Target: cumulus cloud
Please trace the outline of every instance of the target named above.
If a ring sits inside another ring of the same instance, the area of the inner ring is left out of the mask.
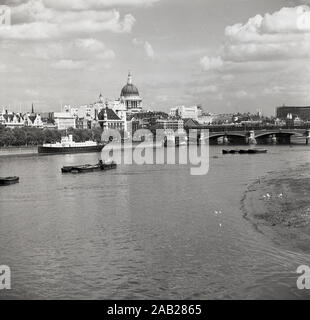
[[[299,6],[294,8],[284,8],[272,14],[267,13],[264,16],[258,15],[249,19],[247,23],[243,24],[240,23],[226,27],[225,34],[229,41],[245,43],[250,42],[283,42],[284,38],[282,37],[287,37],[292,38],[294,34],[298,34],[309,33],[310,29],[310,8],[307,6]]]
[[[112,59],[116,56],[113,50],[106,48],[106,45],[102,42],[96,39],[90,38],[83,39],[76,39],[74,43],[76,48],[84,50],[85,55],[86,54],[95,54],[97,58],[102,59]]]
[[[135,37],[132,41],[133,44],[137,46],[143,46],[145,53],[148,58],[153,59],[155,56],[155,52],[152,46],[148,41],[144,41],[140,39],[136,38]]]
[[[263,15],[256,15],[250,18],[246,22],[230,25],[225,28],[225,39],[222,46],[216,50],[216,54],[203,56],[200,60],[201,68],[207,72],[203,75],[218,85],[225,98],[232,102],[237,101],[236,106],[241,100],[241,104],[247,101],[270,101],[280,104],[284,102],[296,104],[309,104],[310,62],[310,7],[305,5],[294,7],[285,7],[273,13],[267,13]]]
[[[146,41],[144,44],[144,49],[146,53],[146,54],[149,58],[153,59],[155,55],[152,45],[148,42]]]
[[[202,67],[205,71],[213,70],[221,68],[224,64],[224,63],[221,57],[213,57],[203,56],[205,57],[201,58],[200,63]]]
[[[109,31],[117,33],[127,33],[131,31],[136,19],[130,14],[126,14],[122,18],[118,10],[98,10],[100,11],[92,10],[75,11],[71,9],[59,11],[54,8],[47,7],[42,0],[31,0],[12,7],[12,20],[14,23],[10,26],[2,26],[0,29],[0,38],[5,39],[14,39],[23,40],[21,39],[36,40],[71,37],[77,34],[82,35],[97,33],[105,31]]]
[[[307,6],[299,6],[294,8],[284,8],[272,14],[258,15],[251,18],[244,24],[240,23],[226,27],[225,32],[226,41],[220,51],[220,55],[216,57],[210,57],[206,56],[202,58],[201,63],[205,70],[218,69],[231,62],[266,61],[284,61],[290,59],[306,59],[310,58],[310,8]]]
[[[103,50],[105,47],[105,45],[100,41],[96,39],[90,38],[86,38],[88,39],[77,39],[75,42],[76,46],[80,48],[94,52],[97,52]]]

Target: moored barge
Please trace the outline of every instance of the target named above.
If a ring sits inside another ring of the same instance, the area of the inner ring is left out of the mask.
[[[222,152],[224,154],[254,154],[263,153],[267,153],[267,149],[253,148],[255,149],[223,149]]]
[[[18,183],[19,181],[19,177],[13,176],[15,177],[0,177],[0,186],[4,186]]]
[[[98,163],[98,164],[93,165],[89,164],[73,166],[65,166],[61,169],[62,173],[79,173],[90,172],[106,170],[115,169],[117,166],[118,165],[114,162],[104,162],[100,160]]]

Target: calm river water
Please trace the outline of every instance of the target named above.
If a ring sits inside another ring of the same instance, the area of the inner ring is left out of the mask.
[[[268,154],[248,155],[222,155],[220,146],[211,146],[210,151],[211,160],[209,173],[204,176],[190,176],[189,166],[155,165],[120,165],[116,170],[78,175],[61,175],[60,168],[64,165],[88,163],[97,163],[98,154],[4,157],[0,157],[0,176],[11,175],[20,175],[20,184],[0,188],[0,264],[10,265],[12,273],[12,291],[0,291],[0,299],[10,298],[47,299],[61,298],[130,299],[152,299],[273,298],[309,298],[309,293],[296,288],[296,269],[301,264],[310,265],[310,256],[301,252],[293,252],[274,244],[269,238],[256,230],[250,222],[242,217],[241,200],[249,184],[259,177],[272,171],[289,170],[310,161],[310,146],[270,146]]]

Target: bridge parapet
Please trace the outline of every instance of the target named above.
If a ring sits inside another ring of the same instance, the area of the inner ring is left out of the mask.
[[[306,137],[306,143],[308,144],[310,140],[310,128],[307,129],[303,128],[296,128],[292,129],[286,128],[273,128],[254,130],[236,130],[236,128],[233,130],[226,128],[221,127],[222,130],[209,130],[209,138],[213,141],[217,141],[215,140],[221,138],[225,141],[238,141],[243,143],[252,144],[261,143],[274,144],[278,143],[283,144],[290,144],[292,136],[302,137]],[[202,128],[203,130],[207,129],[203,126],[195,126],[194,130],[197,130],[198,134],[202,134],[200,139],[203,140],[204,138]],[[186,130],[189,132],[189,129]]]

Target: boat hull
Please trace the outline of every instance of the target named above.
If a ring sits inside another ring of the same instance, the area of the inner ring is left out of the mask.
[[[0,178],[0,186],[5,186],[14,184],[19,183],[19,177],[7,177],[5,178]]]
[[[238,150],[234,149],[230,150],[225,149],[221,151],[223,152],[221,153],[226,154],[252,154],[267,153],[267,149],[242,149]]]
[[[265,149],[249,149],[248,152],[250,154],[265,153],[267,153],[267,150]]]
[[[76,147],[50,147],[38,146],[38,153],[41,154],[67,154],[82,153],[101,152],[104,146],[105,145],[98,145],[96,146]]]
[[[115,169],[117,166],[117,164],[115,163],[109,163],[111,164],[93,165],[89,165],[71,166],[66,166],[61,169],[62,173],[83,173],[99,171]]]

